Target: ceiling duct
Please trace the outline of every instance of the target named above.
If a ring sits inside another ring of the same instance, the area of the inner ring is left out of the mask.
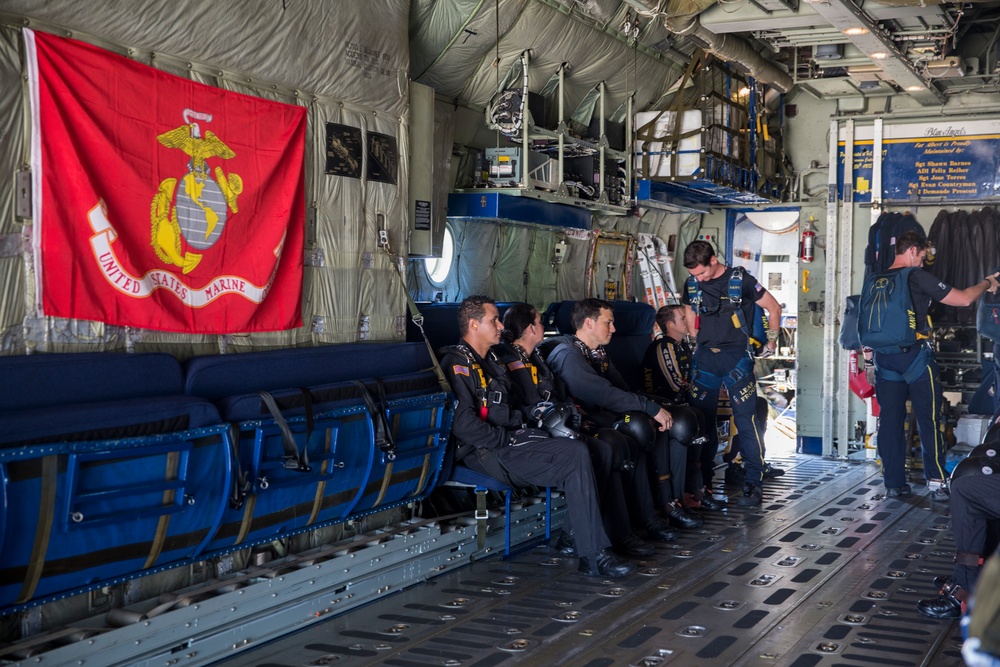
[[[813,59],[819,61],[825,61],[838,60],[843,58],[842,45],[838,44],[822,44],[814,46]]]
[[[773,87],[782,93],[790,92],[794,83],[792,79],[784,69],[768,61],[746,40],[735,35],[717,34],[700,25],[698,14],[713,4],[715,0],[687,1],[676,15],[671,16],[669,10],[660,14],[663,18],[663,25],[673,33],[683,36],[706,51],[722,59],[747,72],[756,79]],[[657,12],[657,3],[650,0],[624,0],[629,4],[647,14]]]

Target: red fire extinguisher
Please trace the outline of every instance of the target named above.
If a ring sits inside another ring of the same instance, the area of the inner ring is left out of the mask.
[[[814,254],[816,231],[809,220],[804,224],[801,238],[800,251],[800,261],[804,263],[811,263],[814,259]]]

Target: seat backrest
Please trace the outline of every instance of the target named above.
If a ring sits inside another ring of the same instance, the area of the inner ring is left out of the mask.
[[[425,345],[421,343],[358,343],[224,355],[212,355],[192,358],[185,363],[184,393],[213,400],[250,393],[330,385],[358,379],[397,376],[429,369],[433,364]]]
[[[632,389],[638,391],[643,388],[642,373],[642,363],[645,352],[651,342],[656,311],[650,304],[626,301],[612,301],[616,331],[606,348],[610,359]],[[571,334],[575,333],[571,318],[574,301],[564,301],[551,304],[546,310],[543,322],[547,329],[555,328],[560,334]]]
[[[424,331],[434,350],[438,350],[442,347],[459,343],[459,328],[457,314],[459,303],[453,302],[417,303],[418,309],[424,319]],[[424,341],[419,330],[409,317],[407,323],[407,341],[416,342]],[[501,319],[512,302],[496,303]]]
[[[96,403],[119,400],[182,395],[183,391],[181,365],[172,355],[161,353],[142,353],[136,354],[95,352],[82,353],[35,354],[20,356],[0,356],[0,410],[7,412],[72,404]]]

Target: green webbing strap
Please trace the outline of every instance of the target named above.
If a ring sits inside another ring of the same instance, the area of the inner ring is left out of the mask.
[[[704,56],[704,52],[699,49],[695,53],[684,74],[677,92],[674,107],[674,123],[673,136],[671,140],[673,147],[671,158],[671,176],[675,177],[679,176],[678,171],[682,122],[682,116],[684,108],[684,88],[687,80],[693,78],[694,72]],[[706,122],[703,114],[702,125]]]
[[[674,119],[674,127],[670,136],[657,136],[654,131],[656,124],[665,113],[670,113],[669,109],[660,110],[656,116],[635,131],[636,139],[646,142],[658,141],[663,142],[668,142],[671,163],[671,176],[677,177],[677,164],[681,140],[701,133],[700,127],[681,133],[681,126],[682,114],[684,107],[683,99],[685,86],[705,54],[699,51],[693,56],[681,78],[680,83],[676,91],[673,107]],[[654,178],[650,171],[650,150],[643,150],[642,161],[642,173],[648,178]]]
[[[411,319],[418,328],[424,341],[433,364],[433,370],[435,374],[443,392],[451,394],[452,390],[439,363],[434,350],[423,328],[424,319],[409,293],[402,271],[400,259],[392,250],[388,240],[388,236],[384,234],[379,246],[384,250],[394,266],[403,288],[403,292],[406,296]]]
[[[477,522],[476,534],[478,550],[483,550],[485,546],[486,540],[488,512],[486,505],[486,500],[487,490],[482,488],[476,488],[475,492],[476,498],[476,503],[475,518]]]
[[[423,328],[423,318],[416,305],[406,288],[404,283],[404,292],[407,296],[408,306],[410,313],[410,317],[419,330],[424,341],[433,364],[433,369],[443,392],[447,393],[451,393],[451,387],[446,378],[431,344]]]

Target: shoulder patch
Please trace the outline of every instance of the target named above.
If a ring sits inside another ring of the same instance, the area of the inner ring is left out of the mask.
[[[461,375],[468,376],[470,375],[470,371],[468,366],[460,365],[453,365],[452,369],[453,375]]]
[[[508,369],[513,371],[525,368],[524,361],[518,360],[508,364]]]
[[[763,287],[758,281],[755,285],[755,289],[758,293],[759,292],[763,291]]]

